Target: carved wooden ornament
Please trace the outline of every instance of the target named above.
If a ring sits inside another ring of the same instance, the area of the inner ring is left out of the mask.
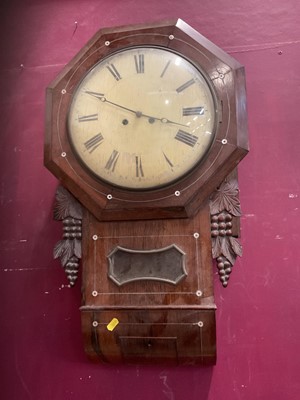
[[[217,262],[218,272],[223,286],[226,287],[234,264],[237,256],[242,256],[242,247],[237,238],[234,237],[233,228],[234,218],[239,218],[241,214],[240,204],[238,196],[238,183],[236,178],[232,177],[225,180],[220,186],[212,195],[210,201],[211,225],[212,247],[212,256]]]
[[[54,258],[60,258],[61,262],[71,286],[73,287],[78,277],[78,272],[79,264],[82,254],[81,246],[82,232],[82,207],[68,191],[61,186],[59,186],[56,195],[56,201],[54,211],[54,220],[63,220],[63,239],[56,243],[54,250]]]

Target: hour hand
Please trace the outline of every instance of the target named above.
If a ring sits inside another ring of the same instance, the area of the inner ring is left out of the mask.
[[[146,114],[141,114],[141,116],[149,118],[148,119],[149,123],[153,124],[156,120],[159,121],[164,124],[169,124],[181,126],[187,127],[187,125],[186,124],[182,124],[178,122],[173,121],[166,118],[162,118],[150,116]]]
[[[187,125],[185,124],[183,124],[169,120],[166,118],[162,118],[159,120],[163,123],[167,124],[171,124],[181,126],[187,127]]]

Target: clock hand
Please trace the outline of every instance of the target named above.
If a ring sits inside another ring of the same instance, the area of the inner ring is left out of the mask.
[[[113,105],[117,107],[133,113],[139,118],[144,117],[148,118],[149,122],[149,123],[153,123],[156,120],[161,122],[164,123],[172,124],[186,127],[187,125],[176,122],[169,120],[166,118],[161,118],[155,117],[145,114],[140,111],[136,111],[122,105],[113,102],[108,100],[107,99],[106,97],[99,93],[88,91],[85,92],[90,95],[95,97],[101,101]]]
[[[142,113],[140,111],[136,111],[129,108],[116,103],[112,102],[108,100],[104,97],[102,97],[99,99],[103,102],[105,102],[109,104],[113,105],[117,107],[133,113],[138,117],[138,118],[142,116]]]
[[[110,101],[103,97],[103,98],[100,100],[104,102],[104,101],[110,104],[115,106],[133,113],[139,118],[141,117],[145,117],[154,122],[154,120],[159,120],[159,118],[153,117],[145,114],[140,111],[136,111],[121,105]]]
[[[187,126],[189,125],[183,124],[169,120],[165,118],[161,118],[160,121],[163,123],[167,123],[176,125],[185,127],[189,127]]]
[[[87,91],[86,92],[86,93],[96,98],[102,102],[104,102],[108,103],[117,107],[133,113],[137,115],[136,116],[140,117],[141,115],[141,113],[137,111],[133,110],[129,108],[113,102],[106,99],[106,98],[103,94],[95,92]]]
[[[187,127],[187,125],[186,124],[182,124],[174,121],[172,121],[166,118],[161,118],[150,116],[146,114],[141,113],[140,117],[141,116],[147,117],[149,119],[149,123],[153,123],[156,119],[157,120],[165,124],[172,124],[180,126]]]

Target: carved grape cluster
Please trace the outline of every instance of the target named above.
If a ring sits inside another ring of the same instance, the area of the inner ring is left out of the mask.
[[[236,260],[237,256],[242,256],[242,247],[237,238],[232,234],[236,233],[236,227],[233,233],[233,224],[241,215],[240,204],[238,194],[238,183],[234,172],[232,176],[227,177],[223,183],[215,190],[210,199],[211,226],[212,248],[212,256],[217,262],[218,271],[223,287],[227,287],[230,274],[233,266]]]
[[[232,224],[233,216],[228,212],[224,210],[220,213],[211,216],[211,235],[213,239],[218,240],[222,242],[227,238],[232,237]],[[218,254],[220,255],[216,258],[219,277],[222,284],[225,288],[228,284],[229,277],[232,271],[232,265],[228,259],[222,254]]]
[[[227,258],[223,256],[220,256],[216,258],[218,271],[219,274],[220,280],[222,283],[223,287],[226,287],[228,284],[229,277],[232,271],[232,267],[231,263],[227,260]]]
[[[76,256],[72,256],[67,262],[65,266],[65,272],[69,281],[70,285],[70,286],[74,286],[76,279],[77,281],[78,275],[79,264],[79,260]]]
[[[215,215],[214,214],[211,218],[211,234],[213,238],[215,238],[219,236],[223,237],[228,236],[232,236],[232,220],[233,218],[231,214],[227,212],[222,212],[222,213]]]
[[[82,234],[81,231],[82,231],[81,224],[81,220],[73,218],[65,218],[63,221],[63,238],[66,239],[81,239]]]

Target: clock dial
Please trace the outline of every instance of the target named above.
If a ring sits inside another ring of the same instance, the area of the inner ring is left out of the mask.
[[[113,185],[128,189],[153,189],[168,185],[186,175],[204,158],[214,139],[216,120],[216,109],[213,93],[202,73],[189,61],[177,54],[162,48],[136,47],[121,51],[107,57],[97,64],[85,76],[74,93],[68,116],[68,129],[71,142],[77,156],[93,175]]]

